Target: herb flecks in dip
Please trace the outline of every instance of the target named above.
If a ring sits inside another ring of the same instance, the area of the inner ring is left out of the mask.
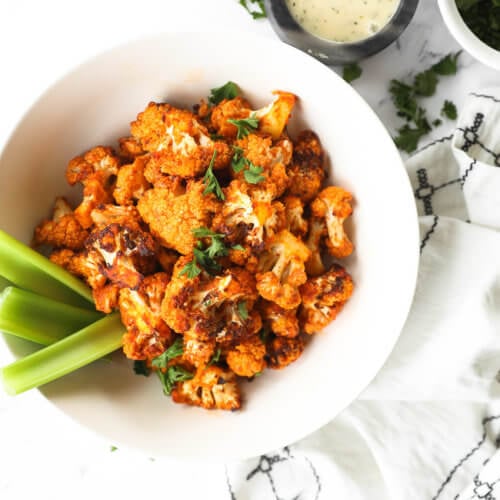
[[[304,29],[321,38],[339,42],[354,42],[368,38],[383,28],[390,21],[400,4],[400,0],[286,0],[287,5],[293,17]]]

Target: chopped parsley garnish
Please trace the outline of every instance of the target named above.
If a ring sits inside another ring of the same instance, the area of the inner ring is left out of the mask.
[[[264,4],[264,0],[239,0],[239,4],[244,7],[251,16],[255,19],[266,18],[267,16]]]
[[[346,82],[350,83],[360,77],[362,73],[362,69],[357,63],[354,63],[344,66],[343,71],[343,78]]]
[[[259,124],[259,121],[254,112],[248,118],[240,119],[228,119],[227,121],[237,127],[237,139],[240,139],[249,135],[250,132],[257,129]]]
[[[164,352],[160,355],[152,360],[152,365],[158,369],[156,372],[162,384],[164,393],[166,395],[170,395],[173,388],[176,382],[192,379],[194,375],[183,367],[176,365],[168,366],[169,361],[183,354],[183,348],[182,339],[179,338]]]
[[[485,43],[496,50],[500,50],[500,2],[497,0],[456,0],[457,7],[464,21],[476,36]]]
[[[151,371],[149,367],[147,365],[145,361],[141,360],[135,360],[133,365],[134,373],[138,375],[149,376]]]
[[[222,352],[220,347],[218,347],[210,359],[208,363],[209,366],[217,363],[221,360],[220,359]]]
[[[206,186],[202,194],[206,195],[212,193],[221,201],[225,199],[225,198],[220,185],[213,171],[213,166],[215,162],[217,152],[218,151],[214,150],[210,163],[205,174],[203,178],[203,182]]]
[[[452,102],[448,100],[445,100],[441,111],[441,115],[451,120],[453,120],[457,119],[457,114],[458,116],[456,105]]]
[[[239,317],[244,321],[248,319],[249,317],[246,301],[239,301],[237,305],[238,313]]]
[[[247,158],[243,156],[243,149],[233,145],[234,154],[232,160],[232,168],[235,173],[243,172],[244,179],[251,184],[257,184],[265,180],[265,177],[261,175],[264,170],[262,167],[256,165],[251,161]]]
[[[227,83],[220,87],[215,88],[211,89],[211,92],[209,98],[209,103],[214,105],[218,104],[225,99],[233,99],[239,95],[239,88],[233,81],[228,81]]]
[[[444,57],[430,68],[415,75],[412,85],[396,80],[391,80],[389,91],[398,115],[407,122],[397,130],[398,134],[394,139],[396,146],[405,152],[410,153],[416,150],[420,139],[432,130],[432,126],[439,126],[442,122],[438,120],[433,120],[431,125],[426,115],[426,110],[419,103],[419,98],[434,95],[439,81],[438,76],[455,74],[457,70],[457,61],[460,51]],[[447,111],[451,111],[451,107],[447,106]]]
[[[193,259],[183,267],[179,275],[186,275],[191,279],[195,278],[203,269],[211,274],[215,274],[221,270],[221,267],[215,259],[229,255],[229,248],[225,245],[224,240],[225,235],[220,233],[216,233],[204,227],[193,229],[192,233],[197,239],[210,238],[210,243],[207,247],[199,240],[193,250]]]
[[[115,446],[113,445],[111,446],[110,447],[110,451],[113,452],[117,451],[119,449]]]

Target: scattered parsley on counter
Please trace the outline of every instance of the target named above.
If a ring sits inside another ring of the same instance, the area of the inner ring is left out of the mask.
[[[451,120],[453,120],[457,119],[457,110],[456,105],[452,102],[448,100],[445,100],[441,111],[441,115]]]
[[[500,0],[456,0],[456,4],[461,15],[464,21],[474,34],[485,43],[496,50],[500,50]]]
[[[239,0],[240,5],[244,7],[247,11],[253,18],[253,19],[257,19],[266,18],[267,16],[263,0]]]
[[[238,96],[240,92],[238,85],[231,81],[229,81],[221,87],[211,89],[210,95],[208,99],[210,104],[214,105],[218,104],[225,99],[233,99]]]
[[[348,65],[344,66],[343,71],[343,78],[346,82],[350,83],[355,80],[359,78],[362,74],[362,69],[357,63],[353,63]]]
[[[117,447],[112,445],[111,447],[110,445],[110,451],[113,452],[117,451],[118,449]]]
[[[426,110],[419,103],[419,97],[429,97],[435,94],[439,80],[439,76],[452,75],[457,73],[457,62],[460,52],[458,52],[444,57],[430,68],[415,75],[412,85],[396,80],[391,80],[389,90],[392,99],[397,111],[397,115],[405,120],[406,124],[397,130],[398,134],[394,139],[396,146],[400,149],[408,153],[415,151],[421,138],[431,131],[433,127],[441,125],[442,121],[438,119],[432,121],[432,126],[426,115]],[[456,108],[450,101],[446,101],[441,114],[451,119],[456,118]]]

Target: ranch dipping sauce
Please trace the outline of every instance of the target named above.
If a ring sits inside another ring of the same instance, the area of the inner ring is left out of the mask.
[[[288,8],[293,17],[304,29],[321,38],[339,42],[353,42],[365,39],[379,31],[390,21],[400,4],[400,0],[285,0]]]

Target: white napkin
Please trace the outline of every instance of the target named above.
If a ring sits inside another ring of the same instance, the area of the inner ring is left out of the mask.
[[[500,88],[470,95],[461,113],[454,133],[427,145],[406,162],[420,216],[421,240],[421,259],[416,294],[410,315],[395,349],[379,374],[358,400],[328,425],[301,442],[243,463],[228,465],[226,469],[228,496],[232,500],[320,500],[324,499],[367,500],[500,500],[500,451],[495,451],[500,443],[500,236]]]

